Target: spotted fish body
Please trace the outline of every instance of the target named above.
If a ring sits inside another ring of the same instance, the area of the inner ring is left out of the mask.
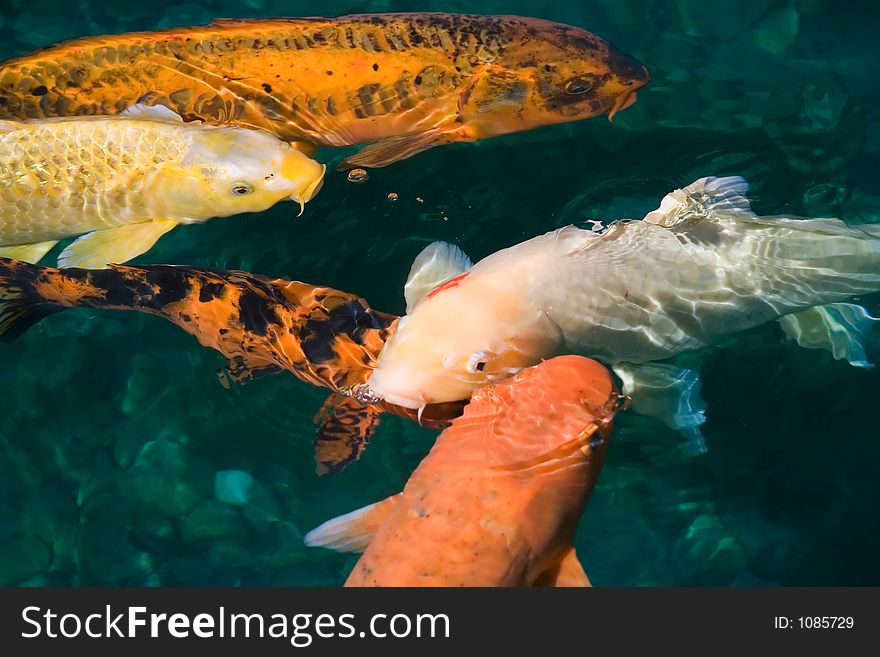
[[[543,20],[517,17],[416,13],[271,20],[219,20],[207,26],[85,38],[55,46],[0,64],[0,118],[26,118],[117,113],[136,102],[161,103],[189,120],[224,123],[269,130],[286,141],[322,146],[343,146],[384,140],[348,161],[350,165],[381,166],[444,142],[473,140],[618,111],[635,101],[635,90],[648,82],[645,68],[589,31]]]
[[[578,356],[562,356],[543,362],[504,381],[479,388],[462,416],[444,431],[398,495],[330,521],[305,536],[305,544],[363,553],[346,582],[346,586],[589,586],[588,579],[574,551],[573,542],[579,518],[600,473],[614,417],[620,405],[610,374],[600,363]]]
[[[256,377],[286,371],[308,383],[335,391],[323,413],[317,446],[320,471],[338,470],[358,457],[375,428],[380,413],[388,411],[416,420],[416,412],[384,404],[365,406],[336,393],[365,382],[385,341],[395,328],[397,317],[371,309],[362,298],[330,288],[280,279],[272,280],[238,271],[172,266],[113,266],[105,270],[56,269],[0,258],[0,342],[11,342],[43,317],[67,308],[86,307],[139,311],[165,318],[197,338],[201,345],[220,352],[228,363],[220,379],[244,383]],[[424,426],[441,427],[461,412],[462,404],[431,407],[420,418]]]

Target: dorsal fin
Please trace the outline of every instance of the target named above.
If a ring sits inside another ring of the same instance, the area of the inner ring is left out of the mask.
[[[411,267],[404,289],[407,315],[411,312],[419,300],[438,285],[470,269],[472,262],[460,248],[452,244],[441,241],[436,241],[428,245],[415,259]]]
[[[658,209],[648,213],[643,220],[663,227],[670,228],[702,218],[710,212],[723,211],[752,213],[747,196],[748,184],[744,178],[737,176],[729,177],[710,177],[702,178],[684,188],[675,190],[664,197]]]
[[[171,121],[184,122],[181,116],[166,106],[159,104],[151,106],[142,102],[138,102],[124,110],[119,114],[123,116],[155,120],[166,120]]]
[[[305,535],[304,544],[310,547],[322,547],[340,552],[363,552],[387,516],[400,499],[401,494],[397,494],[379,502],[372,504],[325,522]]]

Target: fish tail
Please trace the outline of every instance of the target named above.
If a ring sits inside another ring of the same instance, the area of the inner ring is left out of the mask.
[[[49,269],[21,261],[0,257],[0,342],[7,343],[14,341],[31,327],[48,315],[63,309],[62,306],[47,299],[38,292],[36,281]]]

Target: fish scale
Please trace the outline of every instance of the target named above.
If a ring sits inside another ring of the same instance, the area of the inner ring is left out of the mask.
[[[154,218],[147,214],[143,186],[150,172],[164,161],[179,159],[189,146],[189,140],[183,132],[167,124],[142,121],[59,121],[40,125],[24,124],[21,129],[0,136],[0,161],[7,163],[0,174],[0,243],[11,244],[57,239],[59,234],[74,235],[131,222],[140,209],[142,222]],[[69,212],[58,212],[65,207]]]

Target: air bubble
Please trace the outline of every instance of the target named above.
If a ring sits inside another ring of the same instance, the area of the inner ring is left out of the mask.
[[[361,168],[357,168],[349,171],[347,175],[348,182],[357,183],[357,184],[365,182],[369,178],[368,174],[366,170]]]

